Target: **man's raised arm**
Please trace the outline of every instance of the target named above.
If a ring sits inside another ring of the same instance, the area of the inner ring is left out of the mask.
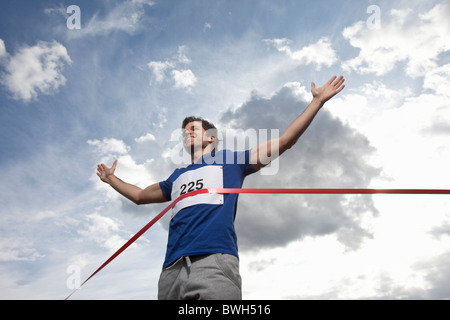
[[[318,112],[327,101],[344,89],[345,85],[343,85],[345,80],[341,75],[338,79],[335,75],[323,86],[318,89],[313,81],[311,84],[311,90],[313,97],[312,101],[302,114],[290,124],[284,133],[277,139],[270,140],[259,145],[251,150],[251,162],[254,169],[258,170],[269,164],[273,160],[282,154],[294,145],[309,126]]]
[[[102,181],[108,184],[121,194],[136,204],[141,205],[141,204],[160,203],[167,201],[158,183],[156,183],[144,189],[142,189],[134,185],[125,182],[120,179],[114,175],[117,163],[117,159],[110,168],[103,164],[98,165],[97,174]]]

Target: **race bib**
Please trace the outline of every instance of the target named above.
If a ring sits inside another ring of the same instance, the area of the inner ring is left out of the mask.
[[[180,175],[173,183],[171,196],[173,200],[177,199],[180,196],[189,192],[202,189],[215,188],[223,188],[223,166],[211,166],[204,166],[197,169],[188,171]],[[186,198],[178,202],[172,209],[172,219],[181,209],[198,204],[208,204],[219,205],[223,204],[223,194],[211,193],[213,194],[206,193],[208,194],[200,194]]]

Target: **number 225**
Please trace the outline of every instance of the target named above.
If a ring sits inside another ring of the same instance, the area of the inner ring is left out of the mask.
[[[204,179],[198,179],[196,182],[192,181],[186,184],[182,184],[180,187],[181,193],[180,191],[180,196],[186,193],[201,189],[204,187],[203,180]]]

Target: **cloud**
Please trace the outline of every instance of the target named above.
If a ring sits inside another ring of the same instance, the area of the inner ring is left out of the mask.
[[[123,238],[118,235],[122,226],[122,224],[119,220],[108,217],[103,216],[97,213],[86,215],[86,226],[79,229],[78,233],[85,239],[94,241],[103,247],[107,248],[110,252],[114,252],[119,248],[128,240]]]
[[[50,95],[55,93],[59,87],[65,85],[67,79],[63,76],[62,72],[66,64],[71,64],[71,60],[65,47],[56,41],[50,42],[39,41],[36,45],[31,47],[27,46],[22,47],[15,55],[8,57],[2,40],[0,44],[0,56],[4,60],[0,60],[4,66],[6,73],[2,75],[0,81],[12,94],[14,98],[28,102],[37,99],[39,94]]]
[[[278,195],[269,195],[256,197],[241,196],[236,221],[240,248],[245,250],[258,248],[282,246],[307,236],[316,236],[333,234],[349,249],[357,249],[363,240],[371,236],[369,231],[363,228],[361,220],[365,214],[376,214],[378,210],[374,207],[371,197],[360,196],[318,195],[313,196],[299,195],[292,196]],[[255,174],[246,179],[245,187],[345,188],[367,187],[371,180],[379,174],[379,169],[373,167],[365,161],[374,151],[366,137],[334,118],[325,107],[319,114],[309,129],[294,147],[280,157],[279,172],[275,175],[264,176]],[[220,124],[233,128],[278,129],[285,130],[308,104],[305,95],[306,89],[299,84],[290,84],[266,99],[255,94],[237,109],[224,111],[220,118]]]
[[[31,262],[44,258],[45,256],[41,254],[33,247],[33,243],[25,239],[13,238],[15,237],[5,238],[0,239],[0,262],[24,261]]]
[[[167,69],[171,69],[175,66],[171,63],[169,62],[157,61],[152,61],[148,63],[148,68],[152,69],[154,78],[156,82],[160,83],[161,82],[165,79],[166,75],[165,74]]]
[[[189,90],[190,88],[194,87],[197,81],[197,79],[194,74],[191,70],[173,70],[172,72],[173,78],[175,82],[175,88],[185,89]]]
[[[149,133],[144,136],[139,137],[134,140],[139,143],[146,142],[152,142],[156,141],[156,140],[155,136],[150,133]]]
[[[424,89],[428,89],[435,92],[437,94],[445,97],[450,98],[450,63],[442,66],[437,67],[430,71],[425,75],[423,87]]]
[[[188,92],[197,84],[197,79],[195,75],[192,70],[184,68],[185,66],[190,64],[191,60],[187,57],[186,52],[187,49],[186,46],[179,46],[177,55],[174,57],[165,61],[151,61],[146,65],[151,69],[153,74],[153,78],[156,83],[162,83],[165,81],[170,81],[173,83],[173,87],[177,89],[183,89]]]
[[[450,12],[450,4],[443,3],[437,5],[425,14],[414,14],[411,9],[396,10],[392,9],[389,14],[382,14],[382,22],[380,30],[370,30],[363,21],[358,22],[351,26],[344,29],[343,34],[344,38],[348,40],[353,47],[361,49],[358,56],[346,61],[342,65],[347,72],[354,71],[363,74],[373,73],[379,76],[388,73],[400,62],[406,62],[406,73],[412,77],[422,76],[437,66],[437,61],[441,53],[450,50],[450,26],[446,20]]]
[[[67,7],[63,6],[63,4],[61,4],[57,7],[49,8],[44,9],[44,13],[50,16],[58,15],[62,15],[63,17],[68,18],[69,16],[69,14],[67,14]]]
[[[88,140],[87,143],[92,146],[95,146],[102,155],[111,154],[118,156],[116,155],[123,155],[127,154],[130,148],[122,141],[117,139],[111,138],[105,138],[102,140]]]
[[[138,162],[135,156],[131,154],[132,147],[127,145],[124,141],[112,138],[105,138],[101,140],[96,139],[87,141],[87,143],[95,148],[95,152],[99,163],[103,163],[109,167],[111,166],[114,160],[118,160],[115,174],[121,179],[126,182],[141,188],[145,188],[152,184],[166,179],[175,168],[173,164],[166,158],[160,156],[156,159],[148,158],[148,153],[142,163]],[[143,216],[155,211],[162,210],[167,204],[160,205],[138,206],[118,193],[108,185],[100,181],[97,175],[93,171],[91,179],[94,183],[96,189],[105,192],[107,202],[120,208],[123,212]],[[157,140],[151,133],[134,139],[138,147],[135,149],[143,149],[142,144],[150,142],[153,143]],[[156,144],[151,145],[158,148]]]
[[[441,225],[433,227],[430,231],[430,234],[439,239],[442,237],[446,236],[450,236],[450,221],[444,221]]]
[[[6,58],[8,55],[6,51],[6,48],[3,40],[1,38],[0,40],[0,60]]]
[[[410,298],[417,299],[417,298],[434,300],[439,299],[443,299],[445,300],[450,298],[450,253],[448,251],[436,256],[429,260],[416,263],[415,268],[416,272],[426,274],[424,276],[428,289],[418,288],[414,294],[414,295],[408,292],[404,295]]]
[[[279,52],[283,52],[287,54],[291,59],[297,62],[301,65],[305,65],[314,64],[317,66],[317,70],[321,70],[322,66],[330,67],[331,66],[338,61],[336,54],[332,47],[330,40],[326,37],[322,37],[318,42],[305,47],[300,50],[296,51],[292,51],[290,45],[291,41],[285,38],[279,39],[269,39],[263,40],[268,44],[274,46]]]
[[[95,147],[100,156],[100,161],[104,162],[107,166],[111,166],[114,160],[118,160],[118,164],[116,169],[116,173],[120,173],[121,177],[126,181],[133,184],[137,184],[142,187],[148,186],[148,181],[152,181],[151,173],[147,170],[146,163],[142,164],[137,163],[130,154],[131,147],[127,145],[121,140],[113,138],[105,138],[102,140],[88,140],[87,143],[92,146]],[[98,188],[110,190],[105,184],[101,182],[95,174],[94,180],[95,179]],[[115,195],[111,198],[117,199],[119,196],[114,192],[112,191],[108,194]],[[147,164],[153,161],[151,160],[147,160]],[[144,139],[145,138],[139,138],[143,143]],[[147,135],[145,139],[148,139]]]
[[[203,32],[207,32],[205,31],[212,29],[212,24],[208,22],[205,22],[203,30]]]

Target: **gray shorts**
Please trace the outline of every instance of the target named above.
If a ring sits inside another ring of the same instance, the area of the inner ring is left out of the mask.
[[[216,254],[186,257],[181,258],[168,267],[162,270],[158,285],[158,300],[242,300],[241,283],[241,278],[239,272],[239,262],[238,258],[232,255],[224,254]]]

